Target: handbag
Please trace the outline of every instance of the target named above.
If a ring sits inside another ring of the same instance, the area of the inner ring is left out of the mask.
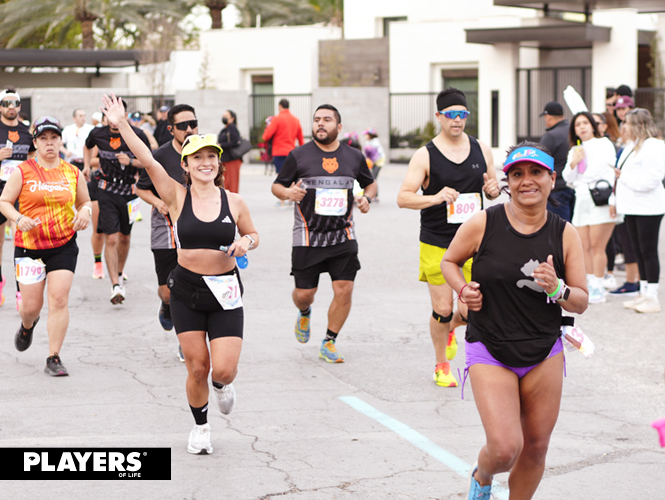
[[[250,151],[252,149],[252,145],[250,141],[241,137],[238,145],[230,149],[229,152],[233,159],[241,159],[243,155]]]
[[[600,179],[602,180],[597,181],[595,185],[589,188],[590,193],[592,197],[593,201],[596,206],[603,206],[608,205],[609,198],[613,192],[613,187],[608,181]]]

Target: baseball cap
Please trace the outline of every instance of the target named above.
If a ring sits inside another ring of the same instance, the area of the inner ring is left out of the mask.
[[[369,128],[363,131],[363,135],[378,135],[375,128],[373,127],[369,127]]]
[[[625,96],[632,97],[633,95],[632,91],[629,86],[625,85],[620,85],[616,90],[616,94],[621,96]]]
[[[621,95],[617,100],[614,107],[617,108],[624,108],[628,107],[630,108],[634,108],[635,106],[634,100],[631,98],[633,97]]]
[[[213,134],[207,134],[205,135],[191,135],[186,139],[182,149],[181,160],[205,147],[213,147],[218,151],[220,156],[223,150],[217,143],[217,137]]]
[[[142,115],[142,113],[138,111],[132,113],[130,113],[129,118],[131,120],[135,120],[137,121],[141,119]]]
[[[51,116],[44,116],[37,119],[34,124],[33,138],[36,138],[44,132],[44,131],[51,130],[55,131],[58,135],[62,136],[62,131],[59,120]]]
[[[538,164],[546,168],[551,171],[554,171],[554,161],[553,157],[538,149],[533,147],[526,146],[518,148],[511,152],[504,163],[503,172],[507,173],[511,166],[520,162],[526,161]]]
[[[171,109],[169,108],[171,107],[164,105],[159,108],[160,113],[161,112],[167,112]]]
[[[549,115],[556,116],[561,116],[564,114],[562,105],[556,101],[552,101],[547,103],[543,112],[539,116]]]
[[[13,98],[14,98],[20,101],[20,97],[18,93],[17,92],[12,90],[7,89],[0,92],[0,100],[2,100],[8,97]]]

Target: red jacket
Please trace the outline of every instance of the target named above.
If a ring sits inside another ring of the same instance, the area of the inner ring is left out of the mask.
[[[262,137],[264,141],[272,140],[272,152],[273,156],[287,156],[295,147],[295,141],[297,140],[299,146],[304,144],[302,129],[298,118],[292,115],[288,109],[282,109],[278,115],[274,116],[265,131]]]

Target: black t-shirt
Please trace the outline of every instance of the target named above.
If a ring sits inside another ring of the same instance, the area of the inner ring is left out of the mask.
[[[0,179],[0,192],[3,188],[10,174],[15,168],[19,164],[28,159],[28,153],[35,151],[35,149],[32,138],[28,128],[20,120],[16,126],[9,126],[0,121],[0,148],[6,147],[8,141],[12,143],[13,153],[11,157],[1,162],[4,164],[2,179]]]
[[[176,151],[171,142],[168,142],[153,152],[153,156],[157,162],[161,164],[169,175],[173,179],[184,185],[185,184],[184,171],[181,166],[181,155]],[[145,169],[141,169],[139,180],[136,185],[137,189],[147,190],[151,190],[154,195],[161,199],[158,192],[154,186],[150,177]]]
[[[562,172],[566,164],[570,148],[569,139],[569,122],[564,119],[547,130],[540,140],[540,143],[548,149],[554,158],[554,169],[557,175],[555,183],[555,190],[559,189],[566,188],[566,183],[562,176]]]
[[[549,302],[543,288],[537,284],[531,274],[540,263],[547,261],[548,255],[552,255],[556,273],[559,278],[565,278],[563,246],[563,233],[567,223],[557,215],[548,211],[548,219],[544,226],[535,233],[527,235],[517,232],[511,225],[506,214],[504,203],[486,209],[486,227],[481,244],[473,259],[472,280],[478,282],[483,296],[482,308],[479,312],[469,311],[466,339],[470,343],[480,341],[497,360],[511,367],[528,367],[539,363],[546,359],[560,334],[561,308],[559,304]]]
[[[423,189],[423,195],[434,195],[445,187],[450,187],[461,193],[480,193],[481,204],[483,202],[482,187],[484,183],[483,174],[487,172],[486,162],[480,146],[475,137],[469,136],[470,146],[469,156],[461,163],[455,163],[445,157],[431,140],[426,146],[429,154],[429,183],[427,189]],[[421,222],[420,241],[424,243],[447,249],[461,224],[453,223],[448,223],[448,215],[447,202],[421,210]]]
[[[97,145],[99,151],[100,167],[100,173],[99,188],[114,193],[124,195],[132,194],[135,177],[138,172],[137,168],[120,164],[116,155],[120,153],[125,153],[131,158],[136,158],[118,132],[112,132],[108,126],[94,128],[89,134],[85,144],[89,150]],[[132,126],[133,130],[142,141],[150,148],[149,140],[143,131],[136,127]]]
[[[153,135],[160,146],[165,144],[173,139],[172,133],[168,130],[168,120],[158,120]]]
[[[374,179],[361,152],[343,143],[334,152],[324,152],[317,146],[315,140],[291,151],[275,181],[287,187],[301,179],[303,180],[302,187],[307,190],[305,197],[298,203],[294,204],[293,246],[327,247],[343,243],[350,240],[355,240],[355,235],[352,211],[354,202],[353,187],[355,179],[363,189],[373,183]]]

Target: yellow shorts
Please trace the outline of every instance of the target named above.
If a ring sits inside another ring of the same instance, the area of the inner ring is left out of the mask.
[[[447,249],[420,242],[419,280],[434,285],[444,285],[446,281],[442,274],[440,264]],[[471,282],[471,271],[473,259],[469,259],[465,263],[462,269],[465,278],[467,282]]]

